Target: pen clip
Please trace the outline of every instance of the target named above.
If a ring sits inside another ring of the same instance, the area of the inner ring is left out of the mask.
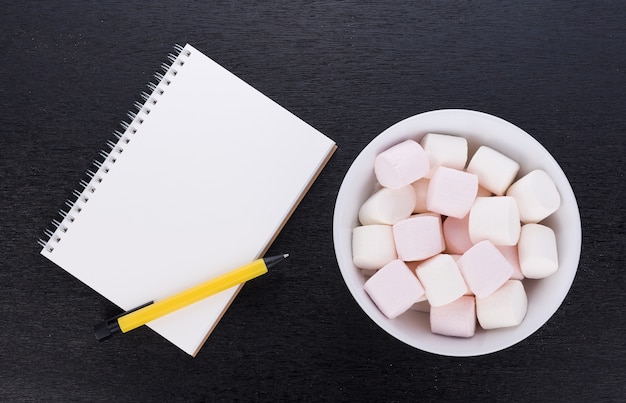
[[[116,316],[108,319],[108,321],[111,321],[116,320],[121,317],[128,314],[143,308],[154,303],[154,301],[150,301],[146,303],[130,310],[128,311],[123,312]]]

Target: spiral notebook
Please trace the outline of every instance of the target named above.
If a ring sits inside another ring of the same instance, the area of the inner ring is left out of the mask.
[[[150,301],[158,300],[256,259],[264,254],[337,147],[334,142],[191,46],[177,48],[142,98],[145,102],[136,104],[137,112],[129,114],[131,121],[123,124],[124,131],[116,132],[117,140],[110,142],[110,151],[103,152],[68,206],[41,243],[43,255],[124,310],[129,310]],[[149,327],[189,354],[195,356],[238,292],[240,285],[149,323]],[[102,319],[94,312],[94,323]]]

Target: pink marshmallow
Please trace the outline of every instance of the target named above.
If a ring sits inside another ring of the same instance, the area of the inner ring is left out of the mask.
[[[476,302],[474,297],[470,296],[463,296],[448,304],[440,306],[434,306],[430,308],[430,319],[431,331],[434,333],[448,336],[463,337],[471,337],[475,334],[476,324]]]
[[[500,245],[496,245],[496,247],[513,267],[514,271],[510,279],[515,280],[522,280],[526,277],[522,273],[519,261],[518,249],[517,245],[510,246]]]
[[[385,316],[391,319],[395,318],[409,309],[416,303],[423,300],[424,294],[424,289],[414,273],[409,269],[405,263],[399,260],[394,260],[386,265],[364,283],[364,289],[376,305]]]
[[[478,243],[468,250],[457,262],[459,268],[469,289],[475,294],[477,298],[485,298],[493,293],[507,281],[509,280],[514,271],[513,267],[491,241],[487,240]]]
[[[429,161],[426,153],[419,143],[413,140],[407,140],[382,152],[375,158],[374,169],[377,180],[383,186],[396,189],[410,184],[426,175],[429,170]]]
[[[393,235],[397,253],[399,259],[406,261],[412,261],[423,260],[442,252],[445,248],[442,231],[441,217],[437,214],[431,213],[424,213],[411,216],[393,225]]]
[[[461,219],[453,217],[446,218],[443,222],[442,228],[447,251],[452,254],[463,254],[474,245],[469,234],[469,215],[467,215]]]
[[[427,197],[427,206],[428,210],[444,215],[459,218],[463,218],[468,214],[477,195],[478,187],[478,177],[474,174],[443,166],[439,166],[434,172],[430,180]]]

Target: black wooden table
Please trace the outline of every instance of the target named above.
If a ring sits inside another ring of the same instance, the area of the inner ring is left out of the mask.
[[[622,1],[562,2],[275,1],[67,2],[3,2],[0,12],[0,161],[2,198],[0,202],[0,400],[5,401],[231,401],[343,401],[490,400],[515,401],[594,401],[626,399],[626,303],[624,155],[626,148],[626,3]],[[98,344],[90,326],[114,306],[39,254],[38,238],[75,187],[175,43],[190,43],[336,141],[340,147],[269,251],[293,253],[288,264],[245,286],[196,358],[191,358],[147,328]],[[358,308],[342,281],[334,255],[332,239],[332,216],[336,193],[352,160],[373,137],[395,122],[420,112],[445,108],[475,109],[499,116],[527,130],[553,154],[570,180],[579,204],[583,228],[582,254],[576,280],[561,309],[535,335],[502,352],[474,358],[442,357],[411,348],[384,333]]]

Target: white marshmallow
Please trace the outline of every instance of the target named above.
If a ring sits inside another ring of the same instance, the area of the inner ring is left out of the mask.
[[[422,178],[412,183],[413,188],[416,196],[416,201],[413,213],[423,213],[428,212],[427,204],[427,200],[428,188],[430,180],[427,178]]]
[[[457,264],[469,289],[479,298],[485,298],[494,292],[504,284],[511,276],[514,270],[512,266],[491,241],[487,240],[478,243],[471,248],[466,252],[457,260]]]
[[[476,324],[476,305],[475,298],[471,296],[463,296],[448,304],[441,306],[433,306],[430,310],[430,319],[431,331],[436,334],[458,337],[471,337],[475,334]]]
[[[399,259],[406,261],[414,261],[423,260],[433,256],[441,252],[445,249],[445,243],[443,239],[441,218],[440,215],[433,213],[423,213],[412,216],[393,225],[393,236],[397,252]]]
[[[519,164],[510,158],[491,148],[486,146],[481,146],[472,157],[467,167],[466,171],[477,175],[481,186],[499,196],[503,195],[514,180],[520,168]]]
[[[394,242],[392,227],[388,225],[368,225],[357,227],[353,229],[352,238],[353,262],[355,266],[361,269],[372,270],[377,270],[396,258],[397,260],[397,255]]]
[[[431,307],[439,306],[447,304],[463,296],[467,291],[467,287],[459,269],[452,256],[445,254],[439,254],[419,264],[416,270],[416,274],[425,290],[428,301]]]
[[[517,204],[513,198],[508,196],[495,196],[491,197],[477,197],[471,209],[469,215],[469,230],[470,238],[474,244],[487,239],[491,241],[496,245],[516,245],[519,239],[521,226]]]
[[[473,203],[475,201],[478,189],[478,179],[476,175],[444,166],[440,166],[434,172],[430,180],[427,197],[427,207],[429,211],[435,212],[440,214],[457,218],[463,218],[468,214]]]
[[[375,174],[378,181],[382,186],[393,188],[399,188],[408,185],[417,180],[423,177],[428,173],[429,167],[428,157],[420,144],[413,140],[407,140],[382,152],[375,158],[374,167]]]
[[[518,246],[519,259],[521,270],[525,277],[535,279],[541,279],[549,276],[558,270],[559,265],[556,238],[553,230],[545,225],[530,223],[522,226],[520,238]]]
[[[420,143],[428,156],[430,167],[429,171],[426,177],[431,177],[437,167],[444,166],[460,170],[464,170],[467,161],[468,151],[468,144],[466,138],[451,135],[432,133],[427,133],[422,139]]]
[[[476,306],[477,316],[480,326],[484,329],[492,329],[519,325],[525,317],[527,309],[527,297],[522,282],[518,280],[509,280],[499,289],[485,299],[476,298]]]
[[[409,309],[416,303],[420,301],[424,295],[424,289],[414,273],[407,267],[405,263],[399,260],[394,260],[383,267],[368,280],[364,283],[364,289],[376,305],[384,315],[391,319],[395,318]]]
[[[523,223],[538,223],[553,213],[559,208],[561,200],[559,193],[554,182],[546,172],[542,170],[534,170],[529,173],[511,185],[506,194],[515,198],[520,212],[520,218]]]
[[[369,197],[359,210],[359,220],[362,225],[381,224],[386,224],[391,225],[403,219],[407,218],[413,213],[416,197],[412,186],[408,185],[398,189],[382,188]]]

